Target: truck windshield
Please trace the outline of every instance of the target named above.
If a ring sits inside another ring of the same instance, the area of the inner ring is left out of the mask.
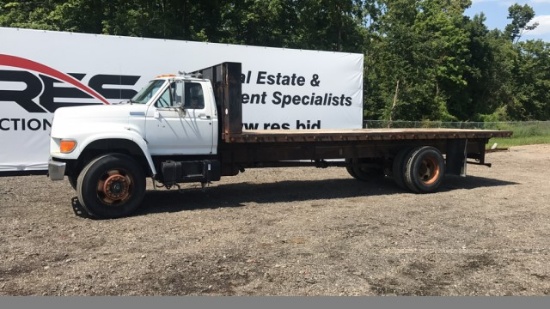
[[[165,82],[165,80],[152,80],[135,95],[130,101],[131,103],[146,104],[156,93],[162,86]]]

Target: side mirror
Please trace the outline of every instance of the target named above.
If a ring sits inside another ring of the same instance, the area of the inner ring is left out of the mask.
[[[187,112],[183,105],[184,104],[177,104],[179,105],[175,106],[178,111],[184,116],[188,113]]]

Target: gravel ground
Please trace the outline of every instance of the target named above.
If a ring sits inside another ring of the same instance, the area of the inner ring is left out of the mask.
[[[550,295],[550,193],[547,173],[550,169],[550,145],[533,145],[487,154],[493,168],[469,165],[467,178],[447,177],[439,193],[423,195],[402,192],[389,180],[376,183],[362,183],[351,178],[343,168],[291,168],[248,170],[239,176],[226,178],[203,190],[195,186],[187,186],[184,192],[149,189],[142,207],[135,216],[113,220],[92,220],[75,215],[70,203],[75,194],[67,180],[53,183],[46,176],[0,177],[0,295]]]

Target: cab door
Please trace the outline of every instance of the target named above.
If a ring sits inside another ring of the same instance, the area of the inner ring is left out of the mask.
[[[179,80],[173,80],[169,85],[149,108],[146,117],[146,140],[152,155],[207,155],[212,154],[214,145],[214,133],[212,120],[214,114],[213,107],[205,101],[205,93],[202,83]]]

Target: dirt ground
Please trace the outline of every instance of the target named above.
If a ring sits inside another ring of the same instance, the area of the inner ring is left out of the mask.
[[[0,181],[0,295],[549,295],[550,291],[550,145],[512,147],[509,151],[489,153],[487,159],[494,167],[469,165],[467,178],[447,177],[439,193],[423,195],[402,192],[389,180],[377,183],[362,183],[351,178],[343,168],[292,168],[248,170],[239,176],[226,178],[203,190],[193,185],[183,192],[150,189],[140,210],[135,216],[113,220],[92,220],[75,215],[70,203],[75,194],[67,181],[53,182],[44,176],[4,177]]]

